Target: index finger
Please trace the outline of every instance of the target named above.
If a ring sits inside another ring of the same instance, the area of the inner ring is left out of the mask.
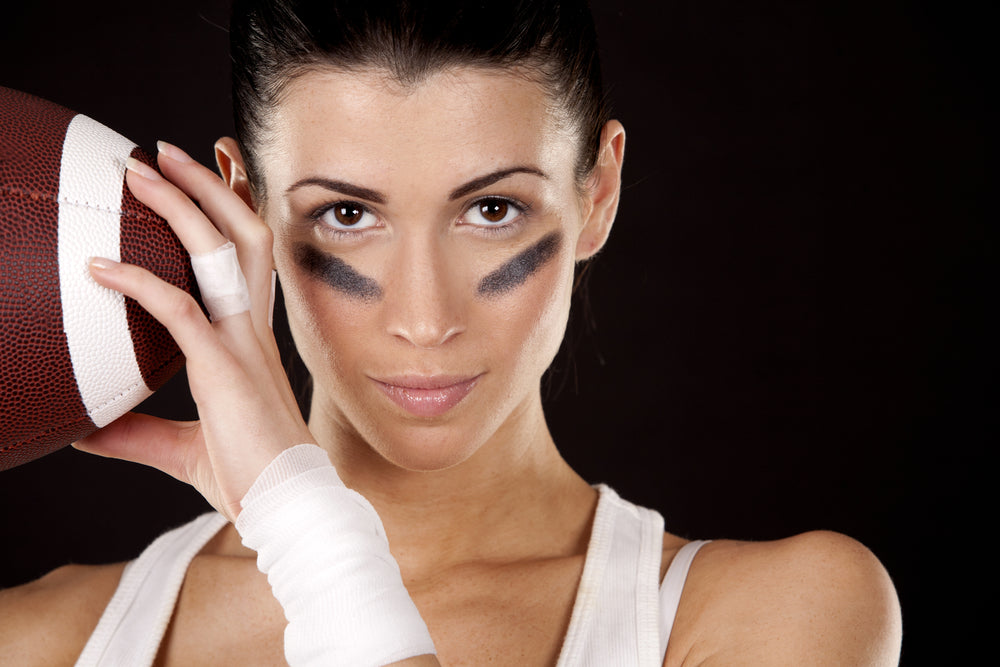
[[[134,195],[166,220],[185,248],[191,254],[206,254],[225,244],[227,239],[185,193],[161,176],[155,169],[130,156],[126,162],[127,171],[126,178],[127,184]]]

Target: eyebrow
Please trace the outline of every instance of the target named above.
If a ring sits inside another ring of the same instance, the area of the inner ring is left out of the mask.
[[[286,195],[304,186],[318,186],[331,191],[380,204],[386,204],[387,198],[381,193],[372,189],[356,185],[343,181],[319,177],[307,177],[296,182],[286,190]]]
[[[471,193],[489,186],[514,174],[521,173],[525,173],[535,175],[545,179],[549,178],[546,173],[536,168],[528,166],[517,166],[506,169],[499,170],[472,180],[460,186],[452,191],[449,195],[449,200],[455,200]]]
[[[379,204],[385,204],[388,198],[382,193],[376,190],[339,180],[320,177],[307,177],[296,182],[286,190],[286,195],[304,186],[317,186],[338,193]],[[536,168],[528,166],[516,166],[510,168],[499,170],[474,179],[452,190],[448,198],[454,200],[489,186],[514,174],[523,173],[535,175],[545,179],[550,178],[546,173]]]

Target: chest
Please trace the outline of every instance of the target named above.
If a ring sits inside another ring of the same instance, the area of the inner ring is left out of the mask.
[[[407,582],[408,588],[431,632],[442,665],[455,666],[491,664],[527,666],[555,664],[569,625],[583,564],[583,557],[553,559],[493,567],[486,565],[466,566],[443,573],[425,582]]]
[[[554,665],[566,634],[583,565],[582,556],[502,565],[479,564],[455,567],[419,581],[405,582],[433,637],[442,666],[485,665]],[[284,664],[283,634],[286,623],[282,610],[272,596],[266,578],[257,571],[252,561],[239,562],[226,558],[198,557],[190,567],[156,663],[160,666],[209,664],[250,666]]]

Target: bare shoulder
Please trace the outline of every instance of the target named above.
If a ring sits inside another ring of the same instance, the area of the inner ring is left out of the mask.
[[[69,565],[58,568],[38,580],[13,588],[0,590],[0,644],[3,648],[4,659],[18,665],[72,665],[82,650],[116,588],[125,563],[97,566]]]
[[[872,552],[855,540],[834,532],[816,531],[781,540],[765,542],[716,541],[704,547],[692,567],[682,600],[665,665],[788,665],[795,664],[832,665],[898,665],[901,637],[901,616],[897,595],[888,573]]]

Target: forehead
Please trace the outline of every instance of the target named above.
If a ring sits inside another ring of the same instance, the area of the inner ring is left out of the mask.
[[[346,72],[326,68],[309,71],[290,82],[269,123],[269,132],[263,143],[264,175],[270,185],[282,188],[286,181],[302,176],[304,171],[330,172],[365,183],[382,182],[418,174],[424,183],[435,180],[450,183],[516,164],[530,164],[554,175],[572,176],[577,142],[562,112],[538,83],[510,71],[464,68],[439,71],[414,84],[401,84],[382,71]]]

